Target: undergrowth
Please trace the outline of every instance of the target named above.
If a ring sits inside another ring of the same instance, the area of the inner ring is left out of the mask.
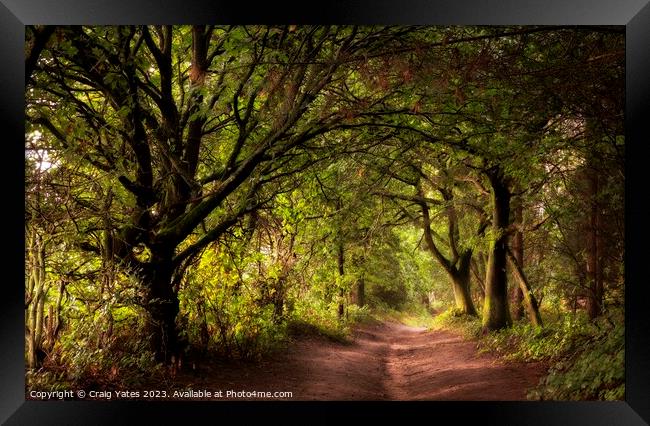
[[[528,398],[535,400],[619,400],[624,398],[624,321],[622,312],[612,312],[592,322],[581,313],[576,315],[566,314],[546,324],[543,328],[535,327],[524,321],[515,322],[512,327],[498,331],[483,333],[480,319],[460,316],[455,310],[448,310],[437,316],[434,320],[433,328],[450,328],[459,332],[469,339],[477,339],[479,351],[495,353],[507,360],[522,362],[544,362],[550,366],[546,377],[542,379],[537,387],[529,392]]]
[[[26,372],[26,385],[28,389],[52,391],[69,389],[74,387],[93,390],[113,389],[117,390],[137,388],[154,378],[162,380],[166,372],[162,364],[157,363],[153,354],[144,340],[133,338],[131,331],[140,327],[137,323],[127,323],[117,327],[114,333],[109,336],[102,332],[97,323],[91,322],[86,323],[80,322],[62,338],[47,355],[40,369]]]

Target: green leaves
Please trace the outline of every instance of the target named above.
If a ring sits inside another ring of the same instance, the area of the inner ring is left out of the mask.
[[[544,329],[534,327],[526,322],[515,323],[512,328],[479,336],[479,347],[482,352],[497,352],[509,360],[528,362],[544,361],[551,364],[548,375],[542,379],[539,386],[528,394],[529,399],[544,400],[606,400],[621,399],[624,395],[624,327],[621,312],[614,311],[608,314],[609,318],[603,318],[595,323],[590,323],[583,314],[576,317],[568,314],[546,324]]]

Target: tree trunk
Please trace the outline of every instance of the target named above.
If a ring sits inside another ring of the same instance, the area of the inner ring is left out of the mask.
[[[602,279],[601,248],[600,228],[600,207],[597,199],[599,192],[599,177],[597,171],[592,165],[588,171],[589,192],[590,210],[590,224],[588,228],[587,269],[587,278],[589,285],[589,290],[587,294],[586,307],[589,318],[593,319],[599,316],[602,312],[603,288]],[[592,157],[591,162],[595,161]]]
[[[342,240],[338,243],[337,258],[338,273],[341,281],[342,281],[344,274],[344,249]],[[345,299],[345,290],[342,285],[339,289],[338,317],[339,320],[343,320],[345,309],[344,301]]]
[[[29,263],[28,280],[28,302],[26,307],[27,313],[25,334],[27,341],[27,367],[32,370],[37,368],[40,364],[39,353],[42,349],[43,331],[43,320],[44,312],[46,271],[45,264],[45,253],[44,244],[39,234],[34,229],[29,237],[28,256]]]
[[[273,296],[273,305],[274,309],[273,314],[273,320],[274,324],[278,325],[282,323],[284,311],[284,301],[285,283],[286,277],[283,275],[277,280],[275,290]]]
[[[431,221],[429,209],[425,201],[420,204],[422,211],[424,237],[426,244],[433,256],[444,269],[451,279],[454,292],[456,306],[463,314],[472,315],[476,315],[476,310],[473,304],[470,293],[470,270],[472,250],[466,250],[458,258],[458,266],[455,265],[442,254],[434,242],[431,227]],[[454,234],[456,225],[454,217],[451,217],[449,223],[450,235]],[[418,196],[423,197],[422,189],[418,186]],[[451,245],[455,244],[453,240],[449,244]]]
[[[173,272],[171,250],[161,250],[163,254],[152,254],[152,259],[147,272],[143,277],[143,284],[149,289],[149,297],[147,308],[150,315],[149,331],[152,347],[155,353],[157,361],[166,363],[170,361],[172,356],[178,357],[180,351],[176,321],[179,310],[179,302],[177,294],[173,287],[172,280]]]
[[[535,326],[543,327],[543,325],[537,301],[533,294],[527,279],[523,271],[513,253],[508,250],[508,259],[514,275],[519,283],[519,289],[522,294],[524,305],[531,323]]]
[[[486,284],[483,312],[483,328],[489,330],[497,330],[512,325],[508,306],[506,264],[507,236],[507,229],[509,222],[510,199],[511,195],[500,168],[493,168],[487,173],[491,184],[493,214],[492,221],[492,231],[485,283]]]
[[[485,285],[484,281],[485,273],[485,261],[484,257],[482,253],[478,253],[478,255],[474,254],[471,263],[471,270],[477,283],[478,296],[480,297],[481,303],[485,296]]]
[[[453,288],[456,307],[465,315],[478,316],[477,312],[472,300],[470,290],[470,264],[472,253],[470,249],[461,254],[459,261],[458,267],[450,269],[450,274],[452,278]]]
[[[363,307],[365,303],[365,282],[363,277],[362,277],[358,280],[357,284],[356,295],[356,303],[359,307]]]
[[[513,234],[512,247],[514,258],[518,267],[523,270],[524,264],[524,257],[523,234],[521,227],[523,223],[523,209],[520,201],[518,198],[514,206],[514,222],[517,226]],[[515,320],[520,320],[524,315],[524,307],[523,302],[524,296],[521,287],[517,286],[513,288],[512,302],[513,318]]]

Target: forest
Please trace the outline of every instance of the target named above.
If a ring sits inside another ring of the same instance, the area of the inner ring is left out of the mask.
[[[275,358],[299,356],[325,348],[354,352],[365,332],[393,353],[387,372],[400,382],[382,394],[312,394],[296,386],[296,399],[421,399],[404,371],[389,366],[408,362],[407,349],[418,353],[418,374],[436,375],[441,336],[462,336],[454,343],[502,361],[510,370],[494,371],[495,379],[535,368],[534,383],[512,399],[563,400],[619,400],[624,398],[625,29],[614,26],[320,26],[147,25],[141,26],[26,26],[25,51],[25,392],[68,390],[184,390],[218,384],[220,373],[257,371]],[[491,399],[495,392],[477,388],[474,394],[449,393],[451,399]],[[294,389],[279,379],[256,385],[258,391]],[[459,360],[444,373],[455,381],[468,367]],[[419,390],[433,400],[440,389]]]

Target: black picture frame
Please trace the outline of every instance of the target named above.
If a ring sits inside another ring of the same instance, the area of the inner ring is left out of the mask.
[[[252,415],[265,419],[278,416],[286,423],[297,415],[312,423],[321,423],[331,416],[344,414],[351,421],[392,417],[401,419],[419,415],[432,424],[451,416],[454,422],[476,421],[481,424],[554,425],[641,425],[650,423],[650,383],[649,316],[644,309],[648,302],[648,284],[644,276],[644,248],[648,238],[648,214],[644,207],[647,190],[643,163],[648,161],[645,116],[650,99],[650,8],[647,0],[525,0],[521,1],[479,0],[356,0],[345,3],[318,3],[310,7],[268,2],[258,5],[247,2],[196,0],[177,0],[171,4],[146,0],[61,0],[54,2],[43,0],[0,0],[0,45],[2,49],[0,72],[0,114],[3,124],[0,135],[5,161],[2,165],[3,211],[3,273],[0,278],[0,421],[10,425],[49,424],[136,424],[136,414],[149,424],[183,421],[186,425],[200,421],[221,422],[227,419],[242,421]],[[17,246],[24,242],[21,213],[25,198],[20,182],[24,180],[23,153],[20,141],[24,139],[24,26],[32,24],[92,24],[209,23],[297,23],[475,25],[523,24],[598,25],[625,25],[626,29],[626,350],[626,399],[619,402],[427,402],[349,403],[329,402],[309,403],[287,402],[177,403],[62,401],[24,401],[24,286],[19,282],[24,275],[24,254]]]

